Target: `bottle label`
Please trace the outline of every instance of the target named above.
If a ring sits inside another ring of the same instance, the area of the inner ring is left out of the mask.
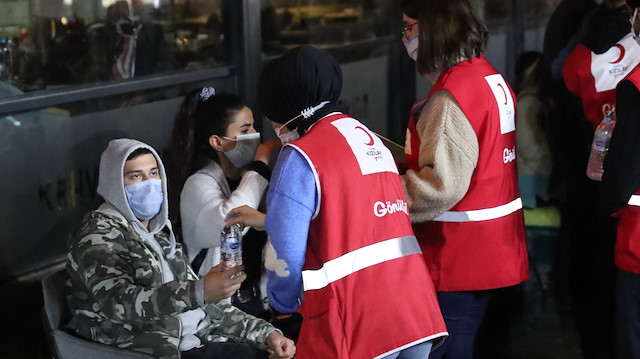
[[[600,152],[605,152],[605,141],[603,140],[597,140],[597,139],[593,141],[593,148]]]
[[[225,252],[227,253],[234,252],[238,251],[240,247],[239,242],[234,240],[235,241],[226,241],[221,244],[221,252]]]
[[[222,271],[230,269],[234,267],[242,264],[242,251],[240,243],[236,238],[224,238],[221,244],[221,267]]]
[[[230,227],[226,226],[223,230],[221,234],[220,257],[221,255],[221,270],[224,271],[239,265],[242,265],[242,235],[238,224]],[[240,275],[239,273],[235,275]]]

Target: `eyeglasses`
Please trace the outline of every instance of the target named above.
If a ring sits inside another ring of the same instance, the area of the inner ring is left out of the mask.
[[[406,25],[402,27],[401,33],[405,38],[409,38],[408,33],[412,28],[415,25],[419,23],[417,21],[411,24]]]

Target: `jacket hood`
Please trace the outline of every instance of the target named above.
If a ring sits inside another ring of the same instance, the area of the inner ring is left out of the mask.
[[[124,188],[124,167],[126,160],[131,153],[140,148],[148,149],[154,156],[157,162],[161,178],[163,195],[163,202],[157,215],[149,221],[148,232],[154,234],[160,231],[166,226],[170,226],[168,218],[168,210],[167,177],[163,163],[156,151],[150,146],[142,142],[131,139],[117,139],[109,142],[106,150],[102,153],[100,163],[97,193],[102,196],[104,200],[116,208],[125,218],[129,222],[137,227],[143,227],[141,223],[135,216],[129,205]]]

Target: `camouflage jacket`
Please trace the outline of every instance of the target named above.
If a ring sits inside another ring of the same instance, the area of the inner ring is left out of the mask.
[[[69,239],[67,269],[70,278],[67,282],[67,297],[72,313],[72,318],[69,325],[78,335],[98,342],[148,353],[161,358],[180,358],[179,346],[181,335],[181,323],[176,314],[198,308],[195,291],[197,278],[186,260],[181,247],[177,245],[175,258],[167,259],[174,272],[175,280],[162,285],[161,263],[155,251],[143,242],[132,226],[111,205],[105,204],[95,211],[89,212],[84,218],[80,227]],[[245,341],[262,349],[269,333],[276,329],[267,322],[247,314],[228,304],[218,303],[203,306],[206,316],[198,325],[196,335],[203,341],[217,342],[232,341]],[[160,232],[155,237],[165,252],[169,252],[171,245],[167,234]]]

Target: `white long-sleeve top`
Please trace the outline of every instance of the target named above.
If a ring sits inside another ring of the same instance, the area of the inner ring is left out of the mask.
[[[181,220],[183,237],[187,250],[189,261],[192,262],[198,253],[205,248],[209,249],[197,274],[202,277],[214,266],[220,263],[220,234],[225,224],[223,218],[234,208],[244,205],[257,209],[268,185],[268,180],[254,171],[246,171],[243,175],[238,187],[232,192],[225,176],[219,165],[212,161],[187,179],[181,193],[180,200]],[[245,227],[245,233],[249,230]]]

